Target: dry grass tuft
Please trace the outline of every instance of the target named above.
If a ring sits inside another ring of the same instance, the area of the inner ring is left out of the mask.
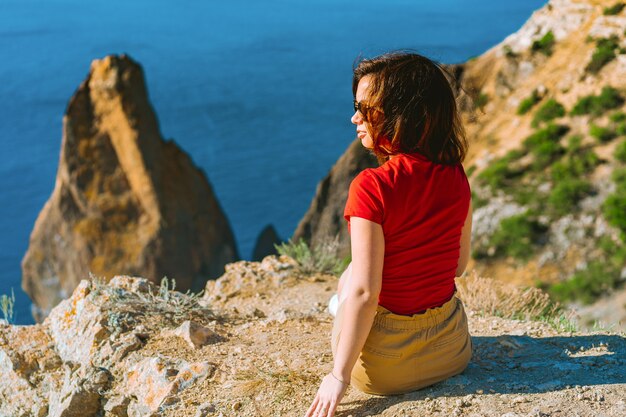
[[[466,277],[457,278],[456,282],[460,297],[468,308],[475,311],[506,318],[531,320],[546,321],[551,318],[556,318],[562,314],[562,306],[550,299],[549,295],[540,289],[531,287],[526,288],[482,277],[474,270]]]
[[[256,367],[256,369],[240,370],[236,376],[236,381],[233,385],[231,395],[238,397],[253,397],[261,393],[265,393],[270,395],[274,403],[280,403],[297,397],[297,395],[312,386],[317,386],[320,381],[319,376],[311,372],[303,372],[290,369],[283,371],[278,371],[266,370]]]

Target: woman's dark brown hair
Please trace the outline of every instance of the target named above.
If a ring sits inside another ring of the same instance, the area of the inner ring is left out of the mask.
[[[371,76],[369,90],[368,105],[380,109],[382,114],[372,111],[366,116],[374,144],[373,151],[382,165],[391,155],[398,153],[421,153],[433,162],[449,165],[456,165],[464,160],[468,146],[463,127],[458,112],[454,93],[448,78],[452,78],[441,65],[419,54],[406,52],[393,52],[370,59],[361,60],[354,69],[353,84],[353,93],[355,97],[359,81],[366,76]]]

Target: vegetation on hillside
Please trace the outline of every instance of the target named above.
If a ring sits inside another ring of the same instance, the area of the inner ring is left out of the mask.
[[[15,297],[12,287],[11,289],[11,296],[4,295],[0,295],[0,311],[2,312],[4,320],[5,320],[9,323],[12,323],[14,318],[14,311]]]
[[[301,270],[305,273],[321,272],[340,276],[350,262],[350,256],[342,259],[337,257],[339,243],[338,236],[333,239],[324,241],[311,247],[305,240],[301,239],[296,242],[290,241],[274,246],[280,255],[285,255],[290,257],[297,262]]]
[[[593,144],[585,141],[581,134],[566,136],[571,131],[569,126],[552,122],[567,113],[566,108],[555,99],[549,99],[533,115],[532,126],[537,129],[524,140],[520,148],[511,150],[504,156],[491,162],[489,166],[477,175],[477,185],[487,187],[493,194],[504,193],[525,208],[523,212],[502,220],[497,229],[488,239],[474,248],[473,255],[477,258],[511,257],[523,262],[529,260],[548,240],[549,224],[565,215],[576,213],[579,209],[579,201],[597,192],[588,177],[602,161],[593,150]],[[569,280],[549,287],[550,294],[556,299],[563,300],[577,299],[589,303],[621,284],[621,269],[626,263],[626,249],[607,238],[594,256],[582,269],[576,271]],[[609,111],[619,109],[625,101],[621,91],[606,85],[599,94],[581,97],[568,114],[575,116],[584,115],[599,118]],[[626,169],[617,169],[613,176],[617,190],[605,200],[602,210],[607,222],[622,232],[622,237],[626,242]],[[626,134],[626,114],[622,111],[615,111],[607,117],[608,123],[591,123],[587,133],[600,145]],[[536,90],[518,106],[518,114],[525,114],[541,100]],[[616,146],[614,156],[616,161],[626,164],[626,139]]]
[[[606,86],[602,88],[600,95],[590,95],[581,97],[574,106],[570,112],[570,115],[585,115],[600,116],[610,110],[621,107],[624,103],[624,98],[620,92],[620,91],[610,86]]]
[[[591,60],[586,67],[586,71],[596,74],[607,64],[616,58],[616,51],[620,51],[619,46],[619,39],[616,35],[609,38],[603,38],[596,40],[596,48],[593,53]]]
[[[517,114],[521,115],[525,114],[541,100],[541,98],[538,93],[537,89],[534,89],[530,96],[521,101],[517,110]]]
[[[622,2],[618,2],[613,5],[605,8],[603,10],[603,14],[606,15],[615,15],[619,14],[623,10],[626,5]]]
[[[555,42],[555,38],[552,31],[548,31],[543,37],[539,39],[534,41],[531,46],[532,53],[539,52],[549,57],[552,53]]]
[[[563,117],[565,114],[565,110],[564,106],[557,101],[555,99],[551,98],[544,103],[536,112],[531,123],[532,127],[538,127],[542,123],[551,121],[556,118]]]

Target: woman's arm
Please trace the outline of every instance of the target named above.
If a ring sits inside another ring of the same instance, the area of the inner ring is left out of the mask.
[[[307,412],[306,417],[318,415],[333,416],[336,408],[344,394],[350,379],[352,370],[370,332],[378,304],[378,297],[381,289],[384,252],[384,237],[381,225],[362,218],[352,216],[351,220],[351,248],[352,256],[350,285],[344,288],[343,320],[332,372],[324,378],[312,405]]]
[[[460,242],[460,252],[458,264],[455,276],[460,277],[463,273],[467,265],[469,259],[470,253],[471,240],[472,222],[472,203],[470,198],[469,206],[468,210],[462,231]]]
[[[384,253],[384,238],[381,225],[359,217],[351,217],[351,231],[352,275],[350,284],[346,289],[344,301],[343,322],[335,359],[333,371],[337,377],[341,377],[345,381],[349,381],[352,369],[360,353],[371,328],[378,303],[378,299],[381,288]]]

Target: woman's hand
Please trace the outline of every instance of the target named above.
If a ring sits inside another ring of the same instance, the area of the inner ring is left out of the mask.
[[[332,373],[325,376],[315,397],[313,402],[304,417],[330,417],[334,416],[337,407],[346,392],[348,386],[348,382],[343,382],[336,378]]]

